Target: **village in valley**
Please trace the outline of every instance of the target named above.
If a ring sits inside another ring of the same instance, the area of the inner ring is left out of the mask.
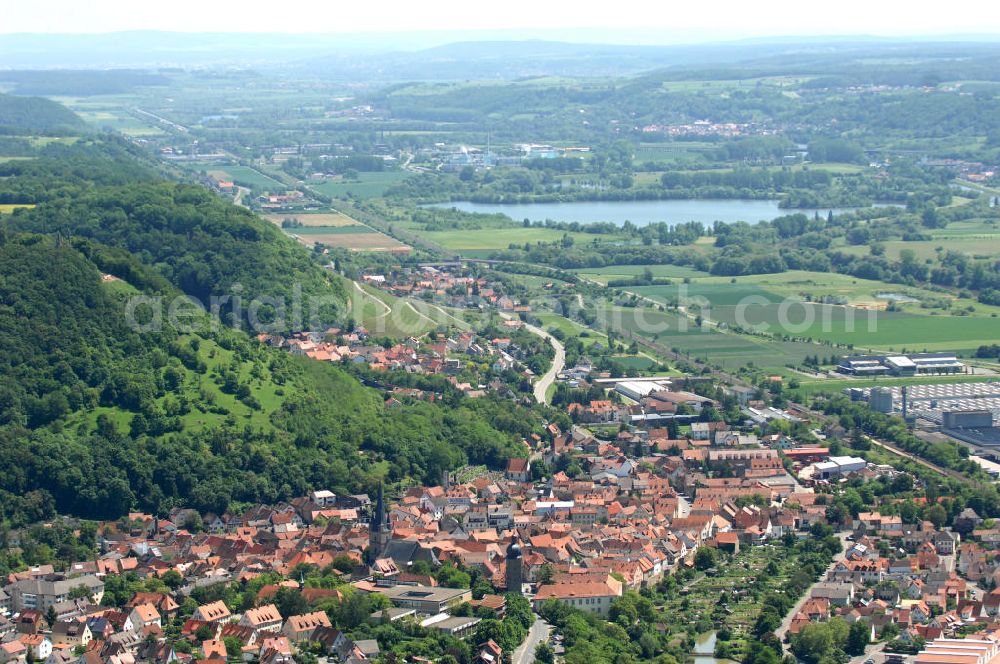
[[[653,22],[620,45],[600,26],[573,39],[486,38],[492,31],[349,33],[349,7],[319,2],[305,28],[280,28],[270,13],[242,12],[237,23],[265,19],[267,33],[230,34],[231,10],[216,2],[197,14],[227,13],[219,33],[142,31],[67,37],[58,31],[0,32],[0,499],[0,664],[1000,664],[1000,45],[995,38],[772,37],[675,44]],[[741,14],[715,7],[695,12],[721,23]],[[44,25],[66,15],[86,25],[89,12],[47,12]],[[623,7],[602,22],[646,14]],[[429,16],[435,2],[401,4]]]
[[[635,632],[645,657],[670,664],[684,661],[688,653],[757,662],[761,642],[802,662],[901,662],[918,653],[916,664],[933,664],[952,639],[1000,630],[999,526],[940,490],[939,481],[957,474],[915,459],[807,406],[780,399],[780,376],[756,387],[706,371],[651,368],[625,371],[612,358],[642,352],[610,339],[566,349],[553,334],[533,325],[565,291],[543,278],[528,292],[503,274],[468,263],[365,269],[354,282],[357,311],[386,297],[434,308],[450,320],[399,341],[378,329],[380,316],[319,332],[258,334],[258,342],[313,361],[339,364],[382,392],[387,409],[412,401],[493,396],[547,408],[546,426],[521,440],[521,452],[500,468],[468,466],[443,474],[435,486],[377,484],[371,494],[345,495],[321,487],[290,501],[211,514],[177,506],[167,516],[135,512],[119,520],[94,523],[60,518],[45,527],[92,542],[94,557],[35,566],[8,574],[0,591],[0,664],[157,664],[422,662],[428,638],[453,654],[459,664],[571,661],[588,638],[569,629],[573,616]],[[965,369],[952,355],[848,356],[841,361],[841,372],[954,374]],[[885,414],[909,407],[926,419],[945,406],[922,402],[948,385],[898,390],[848,388],[851,401]],[[6,531],[6,547],[19,548],[19,531]]]
[[[120,520],[95,524],[95,557],[11,573],[0,590],[0,662],[107,664],[250,661],[266,664],[325,661],[355,664],[403,654],[416,635],[438,634],[469,643],[474,663],[530,662],[537,652],[563,652],[559,605],[603,619],[620,620],[624,606],[645,600],[664,638],[694,638],[693,624],[715,629],[724,655],[752,634],[771,633],[801,658],[813,656],[800,635],[824,624],[848,624],[858,660],[875,650],[890,658],[946,647],[950,638],[998,629],[997,554],[1000,530],[968,506],[948,520],[941,496],[932,499],[919,476],[850,454],[816,428],[777,434],[752,422],[735,428],[709,415],[725,406],[712,398],[670,388],[661,379],[639,399],[659,412],[688,410],[690,417],[630,420],[628,407],[597,401],[567,407],[574,423],[565,429],[554,423],[524,443],[524,456],[510,459],[502,473],[475,466],[444,474],[437,486],[413,486],[393,495],[339,495],[321,488],[289,502],[218,514],[175,508],[167,519],[135,512]],[[727,578],[719,608],[693,606],[690,599],[719,573]],[[788,593],[785,615],[753,600],[762,590]],[[795,584],[796,567],[808,560],[824,564],[816,576]],[[395,628],[397,652],[379,654],[381,628]],[[512,636],[499,627],[512,619],[508,610],[528,619]],[[625,391],[644,388],[634,380],[623,382]],[[7,545],[17,546],[17,532],[7,532]],[[50,527],[82,528],[68,520]],[[922,653],[916,662],[937,661]]]

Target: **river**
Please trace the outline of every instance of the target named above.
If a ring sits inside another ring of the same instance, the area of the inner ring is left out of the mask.
[[[812,216],[817,212],[824,217],[830,212],[830,208],[818,209],[780,209],[777,200],[708,199],[687,199],[681,200],[607,201],[589,201],[542,203],[522,203],[508,204],[462,201],[430,204],[424,207],[454,208],[467,212],[492,214],[502,213],[517,221],[525,219],[542,222],[549,219],[559,222],[577,222],[581,223],[610,222],[620,225],[627,220],[638,226],[661,222],[673,224],[695,221],[709,226],[716,221],[731,223],[739,221],[755,223],[798,212]],[[832,210],[835,215],[849,210],[836,208]]]

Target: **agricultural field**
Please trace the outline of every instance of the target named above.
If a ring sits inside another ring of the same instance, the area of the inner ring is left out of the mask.
[[[607,339],[606,335],[567,318],[558,314],[552,313],[536,313],[535,316],[541,324],[540,326],[549,331],[560,330],[567,338],[571,337],[580,336],[585,333],[588,336],[580,338],[586,347],[598,341],[607,346]]]
[[[597,268],[581,268],[573,272],[590,280],[605,284],[612,280],[621,280],[643,276],[648,268],[654,278],[666,278],[677,279],[703,277],[708,274],[685,266],[665,265],[619,265]]]
[[[923,351],[969,351],[994,340],[1000,325],[997,319],[1000,308],[927,290],[856,278],[838,274],[792,271],[785,273],[734,278],[722,277],[694,277],[690,283],[655,286],[628,287],[628,291],[661,303],[675,302],[681,296],[708,320],[746,328],[760,327],[763,332],[868,349]],[[837,297],[856,306],[809,303],[827,296]],[[886,295],[907,299],[893,311],[884,310],[889,301]],[[944,304],[936,308],[923,308],[920,302]],[[953,310],[960,310],[965,315],[953,315]]]
[[[79,110],[75,111],[83,120],[95,128],[101,130],[109,130],[136,137],[150,137],[163,136],[166,132],[150,123],[129,115],[124,109],[103,110]]]
[[[305,227],[344,227],[362,225],[358,221],[345,214],[334,211],[333,212],[315,213],[302,213],[268,214],[262,215],[262,217],[280,227],[283,222],[290,219],[300,223]]]
[[[690,358],[699,359],[715,364],[725,369],[735,370],[752,362],[755,366],[778,368],[790,364],[801,364],[805,357],[823,352],[823,347],[815,344],[720,332],[706,325],[699,329],[691,320],[680,314],[640,307],[636,308],[613,307],[599,312],[599,321],[614,330],[631,332],[647,338]]]
[[[293,219],[303,226],[281,228],[285,233],[293,237],[306,246],[311,248],[317,244],[333,247],[341,247],[356,251],[409,251],[409,247],[373,228],[360,222],[345,214],[335,211],[311,213],[291,213],[262,215],[264,219],[280,227],[285,220]]]
[[[210,170],[209,175],[222,179],[228,179],[239,185],[252,188],[276,191],[288,188],[284,184],[250,167],[238,165],[232,165]]]
[[[406,178],[410,174],[403,171],[384,171],[382,172],[360,173],[357,180],[347,181],[330,181],[312,185],[312,189],[321,194],[335,198],[345,197],[351,195],[364,199],[382,197],[390,187]]]
[[[834,297],[849,304],[870,309],[884,309],[890,301],[885,295],[900,295],[919,302],[897,302],[897,307],[914,314],[929,314],[934,310],[920,307],[920,302],[945,301],[952,309],[975,309],[966,313],[976,316],[990,316],[1000,313],[1000,308],[982,304],[967,298],[959,298],[949,294],[921,288],[858,278],[843,274],[794,270],[781,273],[732,277],[693,276],[689,284],[664,286],[628,287],[628,292],[635,292],[660,302],[675,299],[682,288],[688,297],[704,297],[714,304],[737,304],[739,298],[734,295],[761,295],[771,301],[779,302],[784,298],[818,301],[826,297]]]
[[[592,234],[582,233],[567,233],[556,229],[514,227],[500,228],[466,229],[439,231],[425,231],[418,225],[410,223],[400,223],[399,226],[447,249],[460,253],[464,256],[472,258],[486,258],[493,252],[506,249],[513,244],[518,244],[559,241],[567,234],[572,237],[576,243],[589,243],[596,237]]]
[[[635,293],[657,302],[665,304],[679,301],[683,304],[689,300],[698,303],[704,302],[712,307],[727,305],[736,305],[745,301],[779,303],[783,300],[782,296],[764,289],[754,284],[738,283],[716,283],[695,282],[688,284],[628,287],[626,291]]]
[[[712,306],[711,319],[733,325],[758,327],[769,333],[789,334],[795,337],[826,341],[836,344],[849,345],[856,349],[903,351],[970,351],[981,345],[995,342],[1000,324],[995,318],[942,315],[935,316],[886,311],[878,312],[834,305],[823,305],[798,302],[783,304],[751,305],[741,308],[737,306]]]
[[[394,251],[407,252],[411,249],[406,245],[370,227],[358,224],[353,226],[309,227],[285,230],[303,244],[311,248],[317,244],[321,244],[331,247],[340,247],[355,251],[393,252]]]

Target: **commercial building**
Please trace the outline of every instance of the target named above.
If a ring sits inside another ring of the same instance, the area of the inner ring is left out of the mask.
[[[654,392],[661,391],[669,391],[670,387],[670,380],[630,380],[617,383],[614,388],[616,392],[634,401],[640,401],[645,397]]]
[[[906,414],[951,429],[967,429],[991,427],[1000,415],[1000,381],[920,384],[907,385],[905,398],[902,387],[847,388],[843,391],[854,401],[867,401],[873,410],[890,414],[901,414],[905,403]],[[993,421],[987,423],[986,413],[992,414]],[[890,399],[892,404],[892,410],[887,410]],[[945,423],[945,413],[951,414]]]
[[[949,410],[942,413],[942,423],[945,428],[984,428],[993,426],[993,412],[989,410],[980,410],[958,411]]]
[[[908,376],[963,373],[965,366],[954,353],[917,353],[919,354],[879,355],[859,355],[842,357],[837,368],[838,372],[850,375],[863,376],[892,375],[897,376]]]
[[[379,588],[375,591],[382,593],[391,601],[394,606],[414,609],[421,614],[436,615],[455,605],[472,600],[471,590],[467,589],[438,587],[416,586],[398,586]]]
[[[993,664],[1000,659],[1000,642],[978,638],[956,639],[939,638],[931,642],[916,656],[915,664]]]
[[[826,479],[847,474],[865,469],[868,463],[863,459],[858,457],[842,456],[831,456],[828,461],[822,462],[815,464],[815,470],[814,477],[818,479]]]

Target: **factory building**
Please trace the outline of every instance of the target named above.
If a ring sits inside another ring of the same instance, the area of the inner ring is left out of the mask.
[[[866,468],[867,463],[863,458],[846,456],[831,456],[828,461],[818,463],[814,465],[815,470],[814,477],[818,479],[827,479],[834,477],[848,474],[853,472],[857,472]]]
[[[951,410],[942,412],[942,423],[944,428],[952,429],[955,428],[985,428],[993,426],[993,413],[989,410],[978,410],[958,411]]]
[[[837,372],[858,376],[872,376],[883,375],[906,376],[963,373],[966,365],[959,361],[954,353],[914,353],[916,354],[880,355],[859,355],[842,357],[837,368]]]
[[[884,387],[876,387],[871,390],[868,396],[868,401],[869,407],[873,410],[881,413],[890,414],[894,411],[895,404],[894,393],[890,388]]]

